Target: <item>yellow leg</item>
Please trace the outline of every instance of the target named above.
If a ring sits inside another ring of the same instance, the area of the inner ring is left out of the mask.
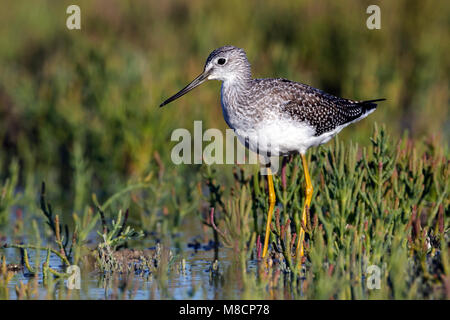
[[[267,168],[267,174],[268,172],[267,178],[268,182],[269,194],[269,212],[268,210],[266,229],[265,236],[263,252],[262,257],[264,258],[267,252],[270,233],[270,227],[274,208],[276,199],[275,194],[273,183],[273,178],[272,173],[270,168]]]
[[[310,208],[310,205],[313,193],[313,188],[310,177],[307,162],[305,155],[301,154],[303,155],[301,155],[305,178],[306,184],[306,197],[305,204],[303,209],[302,218],[303,223],[306,227],[306,220],[307,208]],[[302,257],[304,256],[304,249],[303,244],[305,235],[305,231],[303,227],[301,226],[300,234],[299,234],[297,246],[297,256],[301,258]]]

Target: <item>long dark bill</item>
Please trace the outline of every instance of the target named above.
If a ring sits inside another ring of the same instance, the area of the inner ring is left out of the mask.
[[[209,74],[209,72],[203,72],[190,83],[185,87],[177,93],[166,100],[161,104],[160,103],[160,107],[162,107],[167,104],[175,100],[184,95],[193,89],[198,86],[206,80]]]

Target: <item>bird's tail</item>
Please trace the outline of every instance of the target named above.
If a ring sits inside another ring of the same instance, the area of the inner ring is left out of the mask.
[[[369,111],[376,108],[377,107],[377,103],[374,102],[386,101],[385,100],[387,99],[383,98],[381,99],[367,100],[358,102],[357,104],[363,107],[368,111]]]

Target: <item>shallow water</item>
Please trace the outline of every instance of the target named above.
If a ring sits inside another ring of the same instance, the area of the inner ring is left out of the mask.
[[[81,289],[72,291],[67,297],[67,290],[63,290],[62,295],[58,296],[61,286],[66,286],[67,280],[54,281],[53,297],[49,295],[48,289],[44,286],[42,273],[38,272],[38,299],[50,298],[63,299],[211,299],[217,299],[240,296],[238,284],[228,285],[226,294],[222,289],[223,283],[218,275],[210,272],[215,256],[214,248],[209,237],[205,235],[197,219],[186,219],[185,231],[181,234],[177,235],[176,240],[179,244],[180,249],[170,248],[175,255],[175,264],[168,273],[166,278],[161,282],[154,276],[148,273],[141,275],[133,273],[125,274],[105,275],[96,271],[87,272],[81,269]],[[219,246],[218,256],[219,266],[219,275],[225,273],[229,276],[233,272],[227,272],[228,268],[232,267],[234,252],[230,249]],[[17,299],[15,287],[21,282],[25,284],[34,278],[25,267],[20,271],[16,272],[13,278],[8,285],[10,289],[9,299]],[[5,256],[7,264],[21,264],[21,257],[20,250],[16,248],[2,249],[1,254]],[[154,248],[157,241],[146,238],[134,242],[129,246],[136,249]],[[62,268],[60,259],[52,253],[50,259],[50,268],[62,273],[66,271]],[[36,259],[36,250],[28,250],[30,264],[34,267]],[[46,251],[40,251],[39,261],[41,266],[46,257]],[[250,261],[248,271],[255,270],[256,261]],[[185,263],[184,273],[180,271],[180,262],[184,257]],[[17,243],[17,239],[6,238],[6,243]],[[31,242],[21,237],[20,242],[25,244]],[[93,235],[91,239],[96,243],[99,239]]]
[[[109,299],[113,298],[152,299],[213,299],[218,297],[217,287],[211,279],[210,269],[214,258],[214,250],[197,250],[187,248],[184,253],[186,264],[185,272],[169,271],[165,288],[166,293],[162,292],[157,279],[149,275],[140,276],[133,273],[132,274],[107,277],[95,271],[81,274],[81,289],[70,298],[81,299]],[[26,283],[34,277],[25,269],[16,273],[9,285],[10,291],[10,299],[16,299],[15,286],[21,282]],[[3,251],[8,263],[20,263],[20,254],[18,249],[8,248]],[[221,269],[228,267],[230,263],[230,250],[221,248],[219,255]],[[60,260],[57,256],[52,254],[50,258],[50,267],[63,273]],[[38,274],[39,283],[38,290],[40,298],[46,298],[47,290],[42,284],[43,280],[42,273]],[[29,251],[30,263],[34,266],[35,256],[34,251]],[[129,288],[121,290],[126,278],[128,282]],[[42,262],[45,257],[45,252],[42,252],[40,258]],[[58,286],[55,282],[57,297]]]

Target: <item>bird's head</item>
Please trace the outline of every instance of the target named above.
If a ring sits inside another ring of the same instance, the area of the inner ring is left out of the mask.
[[[244,81],[251,79],[251,69],[245,52],[243,49],[232,46],[223,46],[211,52],[206,61],[203,72],[188,85],[177,93],[163,102],[160,106],[161,107],[173,101],[187,93],[207,80],[218,80],[226,82]]]
[[[208,74],[208,80],[233,81],[239,78],[244,78],[251,77],[250,65],[245,52],[243,49],[232,46],[225,46],[217,49],[212,52],[207,59],[205,65],[204,72]]]

